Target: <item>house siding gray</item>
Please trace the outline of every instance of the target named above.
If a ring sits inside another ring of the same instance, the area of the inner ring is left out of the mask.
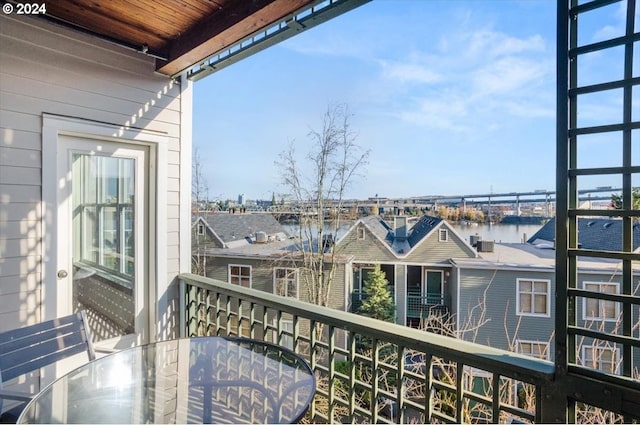
[[[555,281],[553,273],[528,270],[474,269],[460,269],[459,311],[456,316],[457,325],[463,339],[498,348],[515,351],[514,340],[520,340],[545,342],[551,342],[554,326],[553,312],[555,307],[553,294],[555,290]],[[549,281],[549,290],[550,304],[548,317],[517,315],[516,297],[517,279],[528,279]],[[471,330],[481,323],[476,333]],[[552,343],[549,350],[553,351]]]
[[[42,137],[43,113],[112,124],[121,128],[131,126],[165,134],[168,141],[168,164],[167,188],[166,205],[158,205],[167,211],[166,260],[168,281],[174,281],[179,271],[180,149],[181,114],[180,87],[167,78],[154,73],[154,60],[82,34],[49,24],[45,20],[2,15],[0,19],[0,130],[0,273],[0,331],[36,323],[43,320],[43,250],[49,249],[47,235],[42,235]]]
[[[397,259],[393,253],[365,226],[361,224],[353,227],[351,231],[344,235],[336,249],[336,253],[352,255],[355,262],[368,262],[372,263],[381,262],[395,262]],[[364,239],[359,239],[357,227],[364,226]]]
[[[471,328],[470,323],[477,324],[480,317],[480,308],[483,304],[487,307],[484,323],[475,334],[471,331],[464,334],[463,338],[479,343],[507,350],[516,350],[515,344],[516,340],[549,342],[549,357],[554,358],[553,338],[555,309],[555,275],[553,271],[545,272],[528,269],[517,270],[499,269],[482,269],[460,268],[455,270],[459,275],[459,309],[456,313],[457,324],[460,330]],[[549,282],[550,306],[549,317],[541,317],[516,314],[517,286],[518,279],[544,280]],[[578,298],[576,303],[577,325],[610,333],[617,332],[621,334],[620,324],[615,321],[589,320],[585,321],[583,317],[583,298]],[[581,286],[586,282],[620,283],[621,277],[619,272],[609,271],[588,272],[579,270],[578,281]],[[592,339],[579,337],[578,343],[579,347],[592,344]],[[633,348],[634,365],[640,361],[640,350]],[[633,330],[633,337],[640,338],[640,329],[636,326]],[[636,305],[633,309],[633,317],[639,317],[640,309]],[[458,304],[457,291],[453,291],[456,301],[453,305]],[[639,279],[635,278],[636,288],[640,287]]]
[[[450,258],[471,258],[475,257],[475,253],[466,245],[464,241],[460,239],[450,230],[448,230],[448,239],[445,241],[439,241],[438,229],[436,229],[417,245],[412,250],[402,261],[412,263],[425,263],[429,264],[449,262]]]
[[[303,301],[309,301],[308,291],[305,285],[305,279],[298,267],[288,261],[284,262],[273,259],[238,257],[230,256],[207,256],[206,278],[207,277],[225,282],[229,282],[228,270],[229,265],[251,266],[251,282],[252,288],[274,294],[273,270],[280,267],[295,268],[299,269],[298,278],[298,283],[299,299]],[[329,307],[345,311],[346,307],[345,293],[346,275],[346,268],[345,264],[339,263],[336,269],[329,293]],[[327,263],[327,271],[329,266]]]

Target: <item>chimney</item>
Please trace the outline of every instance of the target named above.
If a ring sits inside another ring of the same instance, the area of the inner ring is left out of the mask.
[[[407,222],[407,216],[396,216],[394,219],[394,223],[395,239],[406,239],[408,235]]]

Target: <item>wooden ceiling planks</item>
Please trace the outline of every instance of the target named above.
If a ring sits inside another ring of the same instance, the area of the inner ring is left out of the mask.
[[[168,75],[173,75],[205,59],[209,56],[231,46],[259,30],[267,27],[298,10],[313,3],[316,0],[254,0],[250,2],[242,2],[236,3],[235,7],[229,7],[221,13],[207,17],[171,43],[171,49],[169,53],[169,60],[163,64],[159,61],[157,70]]]
[[[127,0],[58,0],[47,3],[47,15],[54,18],[138,49],[148,45],[150,53],[167,58],[167,61],[158,60],[156,66],[158,71],[167,75],[173,75],[238,42],[254,32],[269,26],[301,8],[314,2],[314,0]]]

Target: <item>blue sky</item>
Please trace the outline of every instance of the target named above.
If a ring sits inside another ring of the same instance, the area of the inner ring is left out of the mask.
[[[369,163],[349,189],[348,197],[365,198],[375,196],[392,197],[512,192],[555,188],[555,2],[548,0],[376,0],[213,74],[194,84],[194,145],[199,153],[211,199],[236,199],[240,193],[249,199],[267,199],[285,192],[274,162],[293,140],[298,152],[307,152],[309,129],[320,129],[323,114],[330,105],[346,103],[352,113],[351,126],[358,134],[356,142],[370,152]],[[605,115],[610,99],[598,99],[581,117],[588,122],[590,110],[595,121]],[[582,165],[607,165],[618,160],[605,155],[581,156]],[[585,36],[593,40],[617,28],[601,26],[597,18]],[[622,24],[623,16],[616,16],[621,6],[605,8],[611,22]],[[597,80],[597,66],[590,71],[586,60],[584,76]],[[615,185],[619,182],[590,181],[586,186]],[[592,144],[605,143],[595,137]]]

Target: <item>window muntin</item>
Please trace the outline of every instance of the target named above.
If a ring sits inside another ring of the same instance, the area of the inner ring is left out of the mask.
[[[446,229],[439,229],[438,236],[439,234],[439,242],[444,242],[448,241],[448,230]]]
[[[516,342],[516,351],[521,354],[531,357],[544,360],[549,360],[550,358],[549,344],[545,342],[518,340]]]
[[[594,345],[584,345],[582,348],[582,364],[586,367],[613,374],[618,373],[618,366],[620,358],[619,348]]]
[[[583,320],[593,320],[616,321],[619,314],[619,303],[612,301],[589,298],[583,298]],[[584,289],[588,291],[611,294],[619,294],[619,284],[616,282],[584,282],[583,285]]]
[[[298,298],[298,287],[297,270],[292,268],[274,268],[274,293],[277,295],[288,297]]]
[[[229,265],[228,271],[229,275],[229,283],[238,285],[244,287],[251,288],[251,266],[237,265]]]
[[[525,315],[550,317],[550,280],[517,279],[517,315]]]

